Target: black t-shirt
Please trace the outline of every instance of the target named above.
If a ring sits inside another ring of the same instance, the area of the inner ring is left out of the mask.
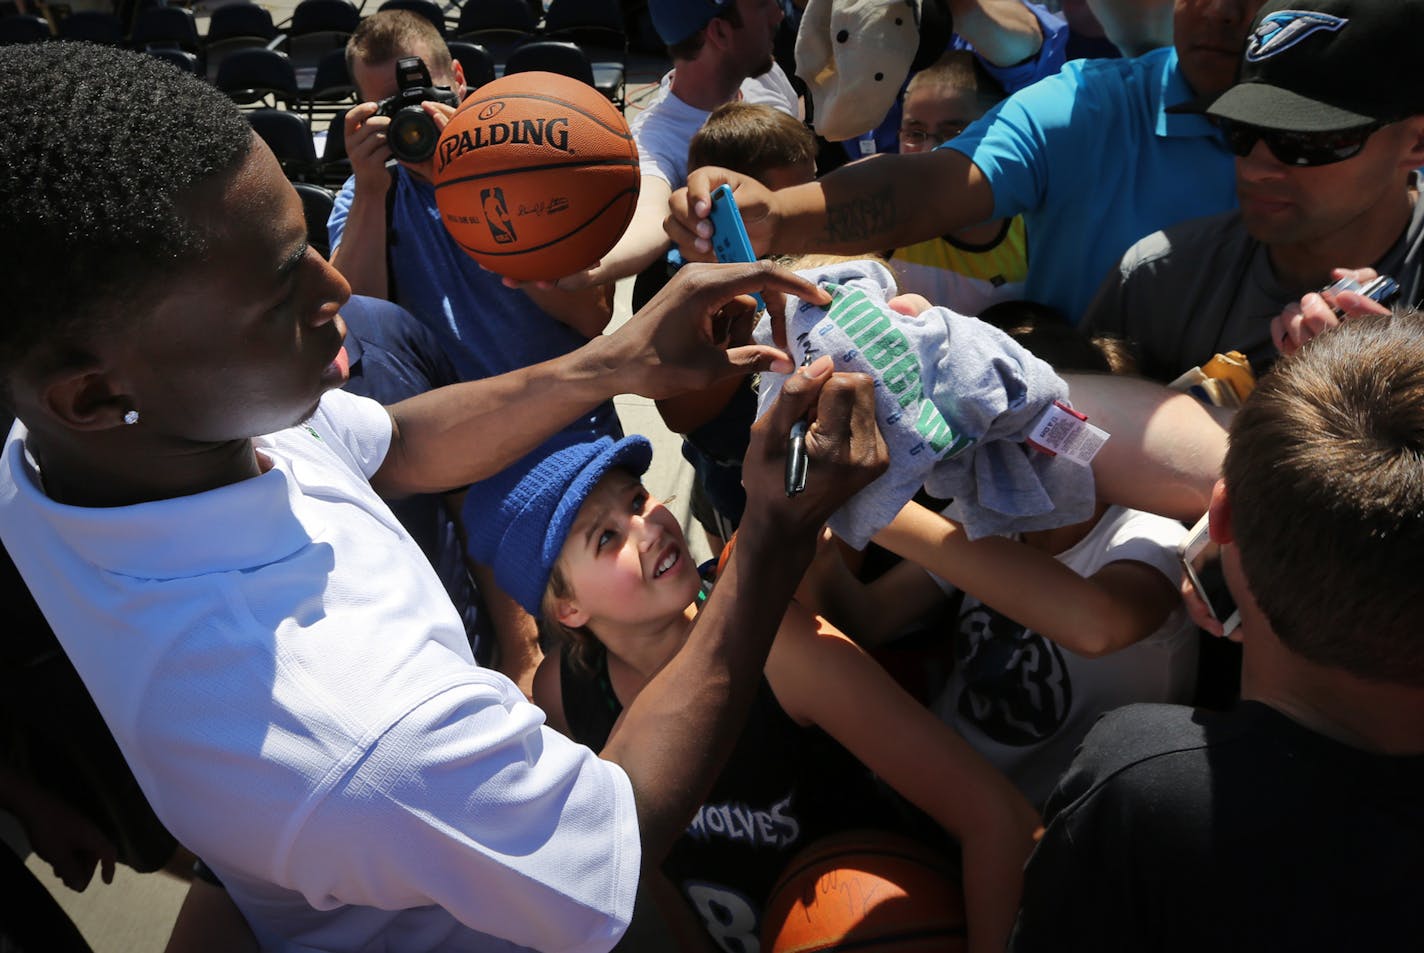
[[[1318,735],[1263,704],[1246,702],[1230,713],[1213,713],[1167,705],[1135,705],[1107,714],[1092,731],[1046,807],[1047,832],[1028,864],[1023,904],[1011,947],[1017,953],[1051,950],[1132,951],[1323,951],[1420,949],[1424,944],[1424,756],[1392,757],[1371,754]]]

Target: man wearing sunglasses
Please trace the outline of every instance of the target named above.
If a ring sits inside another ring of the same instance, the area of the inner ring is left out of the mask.
[[[1133,246],[1106,279],[1084,320],[1091,330],[1121,332],[1139,343],[1145,373],[1166,381],[1228,349],[1245,353],[1259,374],[1302,337],[1300,313],[1331,323],[1336,307],[1352,312],[1366,310],[1360,301],[1315,293],[1352,269],[1371,268],[1398,281],[1400,305],[1418,305],[1424,298],[1424,206],[1419,201],[1417,168],[1424,165],[1424,85],[1383,65],[1410,62],[1424,23],[1424,0],[1400,0],[1387,4],[1361,0],[1271,0],[1257,17],[1236,84],[1206,108],[1234,154],[1238,211],[1196,219],[1150,235]]]

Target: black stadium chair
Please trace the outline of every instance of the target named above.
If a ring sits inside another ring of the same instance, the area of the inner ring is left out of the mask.
[[[596,87],[621,108],[625,100],[628,40],[624,27],[624,16],[618,0],[553,0],[546,13],[542,34],[549,39],[573,41],[586,53],[593,66]]]
[[[293,37],[331,31],[351,34],[362,19],[359,9],[347,0],[301,0],[294,9],[287,32]]]
[[[431,0],[384,0],[379,7],[379,11],[398,10],[405,10],[422,16],[438,29],[443,38],[447,32],[447,28],[441,7]],[[471,0],[472,3],[479,0]]]
[[[220,7],[213,11],[209,21],[206,42],[209,47],[216,43],[236,39],[258,40],[264,46],[279,35],[269,10],[254,3],[238,2]]]
[[[361,15],[357,7],[345,0],[301,0],[294,9],[290,22],[285,29],[286,41],[283,48],[288,55],[297,74],[300,88],[305,90],[311,89],[322,56],[334,49],[343,49],[348,38],[360,22]]]
[[[343,111],[357,102],[357,91],[348,69],[344,49],[328,51],[318,62],[310,88],[301,93],[309,121],[314,125],[318,112],[328,115],[338,111]]]
[[[478,43],[486,47],[498,63],[504,63],[512,50],[535,35],[537,28],[537,20],[529,4],[522,0],[467,0],[461,11],[455,31],[456,39]]]
[[[205,56],[209,80],[214,80],[222,61],[235,50],[271,46],[276,43],[279,35],[270,13],[264,8],[248,2],[227,4],[213,11],[204,41]]]
[[[247,117],[253,128],[273,152],[287,177],[294,181],[303,181],[316,177],[319,170],[311,129],[306,120],[297,113],[267,108],[261,108],[248,113]]]
[[[294,182],[293,185],[301,198],[306,222],[308,243],[325,258],[329,258],[330,252],[329,234],[327,224],[334,206],[335,195],[322,186],[306,182]]]
[[[58,27],[59,36],[63,39],[71,41],[84,41],[103,45],[118,46],[124,44],[125,34],[122,22],[114,14],[102,11],[87,10],[74,13],[60,21]]]
[[[510,55],[505,66],[505,75],[529,71],[544,71],[565,75],[581,81],[592,87],[594,83],[594,76],[591,64],[585,53],[574,43],[558,41],[534,41],[516,48]]]
[[[202,75],[203,69],[200,61],[197,55],[180,49],[163,47],[150,48],[145,51],[146,55],[152,56],[170,63],[182,70],[195,75]]]
[[[565,37],[584,46],[604,47],[621,50],[627,46],[621,8],[617,0],[552,0],[546,13],[542,32],[549,37]]]
[[[453,58],[461,64],[467,88],[467,95],[496,78],[495,61],[489,50],[479,44],[457,40],[450,40],[447,44]]]
[[[145,10],[137,16],[130,42],[135,49],[146,50],[157,48],[177,49],[201,55],[202,47],[194,16],[188,9],[164,6]]]
[[[11,45],[45,41],[51,39],[53,35],[48,22],[42,17],[26,14],[17,14],[0,19],[0,45]]]
[[[332,117],[327,127],[321,158],[321,179],[323,184],[333,189],[340,189],[352,172],[352,168],[345,146],[345,133],[344,126],[347,110],[343,110]]]
[[[292,65],[283,53],[264,48],[234,50],[223,61],[216,76],[215,85],[240,105],[275,106],[279,104],[290,106],[298,101],[296,78]]]

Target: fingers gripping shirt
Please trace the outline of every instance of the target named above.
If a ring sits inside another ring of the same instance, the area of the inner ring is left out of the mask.
[[[895,287],[891,274],[877,262],[854,261],[801,272],[833,293],[830,307],[820,308],[790,298],[786,313],[787,338],[796,361],[831,354],[838,370],[866,373],[876,381],[877,421],[890,453],[890,469],[849,501],[829,522],[834,532],[859,549],[923,487],[936,496],[955,500],[947,515],[964,525],[969,537],[1053,527],[1087,519],[1093,508],[1093,481],[1089,469],[1031,450],[1022,442],[1042,411],[1056,400],[1067,400],[1067,387],[1050,368],[996,328],[944,308],[932,308],[912,318],[893,311],[885,303]],[[779,392],[783,377],[764,373],[759,404],[764,412]],[[771,343],[770,320],[765,318],[754,333],[760,343]]]

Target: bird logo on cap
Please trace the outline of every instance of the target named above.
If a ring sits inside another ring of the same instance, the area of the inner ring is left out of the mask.
[[[1348,23],[1348,19],[1311,11],[1284,10],[1270,14],[1264,18],[1249,39],[1246,55],[1247,62],[1258,62],[1272,57],[1295,45],[1314,33],[1322,31],[1337,32]]]

